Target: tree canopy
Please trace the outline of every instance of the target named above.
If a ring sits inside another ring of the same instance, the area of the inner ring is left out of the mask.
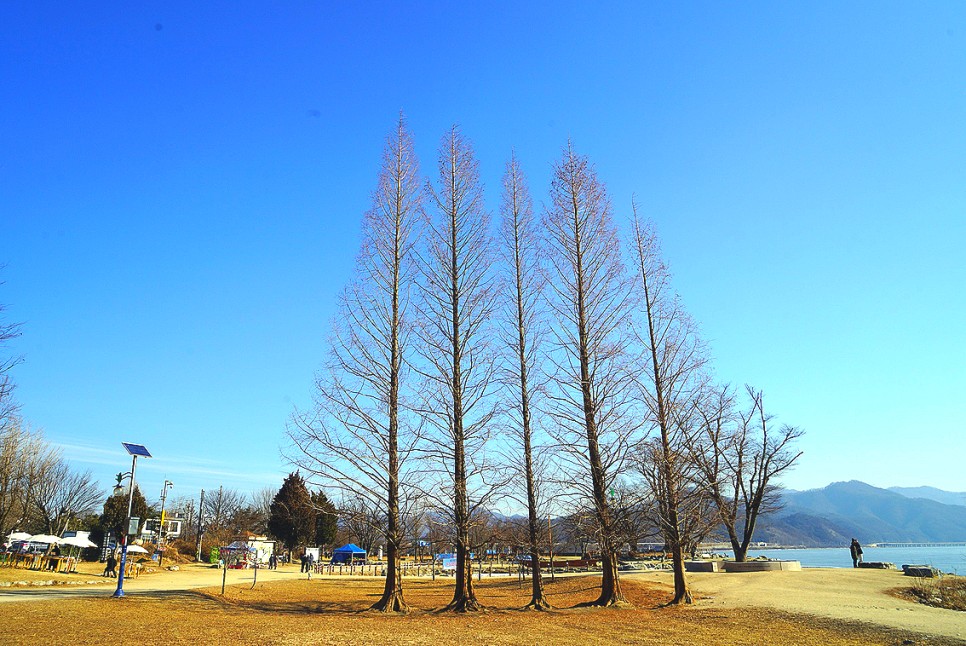
[[[306,486],[304,478],[297,471],[287,476],[271,504],[268,525],[269,532],[279,540],[289,549],[308,543],[315,535],[316,516],[311,496]]]

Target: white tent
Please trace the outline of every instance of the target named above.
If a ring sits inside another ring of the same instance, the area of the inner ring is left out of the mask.
[[[59,544],[63,540],[59,537],[47,534],[39,534],[35,535],[31,535],[27,540],[34,542],[50,545],[53,544]]]
[[[65,545],[82,548],[86,548],[97,547],[97,544],[85,537],[79,536],[70,536],[72,537],[63,538],[60,543],[61,545]]]

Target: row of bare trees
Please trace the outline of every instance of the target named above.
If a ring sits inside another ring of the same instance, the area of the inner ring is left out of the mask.
[[[61,534],[73,519],[79,519],[96,511],[103,500],[103,494],[89,470],[80,472],[74,470],[57,449],[48,442],[40,431],[27,428],[19,417],[12,417],[0,431],[0,536],[4,537],[16,529],[34,533]]]
[[[603,567],[600,593],[593,605],[626,604],[620,588],[618,554],[637,518],[650,518],[672,555],[676,603],[691,601],[683,569],[686,553],[718,526],[725,526],[738,558],[743,558],[757,518],[773,502],[775,479],[798,459],[791,445],[802,432],[790,427],[773,430],[759,391],[748,389],[751,411],[741,411],[732,388],[715,384],[704,343],[672,287],[652,225],[640,221],[634,203],[631,235],[625,244],[613,217],[611,201],[592,164],[569,143],[553,167],[548,202],[540,218],[535,216],[524,172],[514,154],[504,172],[498,234],[493,233],[473,148],[455,125],[440,143],[435,181],[423,181],[403,117],[387,141],[372,208],[366,213],[355,279],[343,292],[326,362],[317,378],[314,406],[292,416],[290,459],[317,483],[380,511],[370,517],[386,540],[388,564],[385,591],[374,610],[405,612],[399,556],[417,505],[435,519],[446,518],[456,554],[456,585],[448,609],[463,612],[481,609],[472,583],[470,556],[474,531],[496,504],[526,509],[528,549],[533,570],[530,609],[548,609],[540,571],[541,524],[552,508],[586,510]]]
[[[0,303],[0,537],[6,537],[14,528],[35,533],[62,533],[72,518],[80,518],[95,511],[102,498],[102,494],[89,471],[78,472],[72,469],[59,450],[47,441],[40,430],[30,428],[20,414],[20,407],[14,396],[13,368],[21,362],[23,358],[8,351],[9,343],[20,335],[21,325],[7,321],[3,318],[5,307]]]

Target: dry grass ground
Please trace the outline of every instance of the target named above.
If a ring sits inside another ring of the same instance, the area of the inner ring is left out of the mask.
[[[547,613],[517,611],[527,601],[527,591],[514,581],[482,581],[478,594],[489,610],[479,615],[460,616],[434,611],[450,600],[452,581],[406,581],[406,600],[417,609],[407,616],[387,616],[365,611],[382,590],[378,579],[321,579],[260,583],[251,591],[248,586],[230,586],[222,598],[219,587],[193,592],[160,593],[117,600],[105,597],[5,604],[0,638],[6,644],[111,644],[136,641],[150,643],[334,644],[429,644],[452,643],[481,644],[849,644],[956,643],[937,639],[915,640],[880,628],[753,608],[661,607],[669,597],[666,585],[651,582],[625,581],[625,592],[634,607],[621,609],[575,609],[576,604],[596,598],[598,577],[569,577],[549,584],[549,592],[557,610]]]
[[[944,575],[937,579],[917,579],[912,586],[901,588],[896,591],[897,596],[914,599],[921,603],[935,607],[963,612],[966,612],[966,577],[951,575]]]

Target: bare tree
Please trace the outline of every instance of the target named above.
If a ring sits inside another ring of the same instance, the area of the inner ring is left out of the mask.
[[[217,492],[213,492],[206,497],[204,503],[203,516],[206,520],[206,525],[209,531],[231,530],[233,525],[232,521],[235,515],[245,506],[246,496],[235,489],[226,489],[220,486]]]
[[[44,483],[60,459],[60,453],[48,444],[40,431],[26,428],[20,418],[13,417],[7,427],[0,431],[0,534],[5,536],[11,529],[23,527],[36,518],[36,507],[35,503],[39,487]]]
[[[733,412],[734,397],[729,387],[724,387],[710,394],[701,408],[702,422],[700,431],[691,442],[693,460],[699,467],[708,491],[717,508],[719,518],[726,530],[737,561],[745,561],[759,516],[780,508],[775,481],[782,473],[792,468],[802,453],[791,446],[804,432],[798,428],[783,424],[777,431],[772,427],[773,416],[765,413],[762,392],[745,385],[749,403],[747,410]]]
[[[74,472],[66,461],[61,458],[50,464],[35,488],[33,496],[33,504],[46,533],[53,533],[58,535],[63,532],[70,516],[77,517],[95,512],[104,498],[104,494],[93,479],[92,471]]]
[[[515,450],[511,454],[520,456],[521,460],[514,460],[522,473],[528,517],[528,544],[532,574],[531,598],[526,608],[546,611],[551,607],[545,596],[540,568],[539,549],[540,524],[538,518],[538,473],[535,469],[533,438],[534,432],[532,399],[539,388],[536,379],[539,362],[539,344],[543,332],[539,309],[543,294],[543,283],[540,260],[540,242],[532,211],[532,200],[521,168],[514,154],[507,166],[503,179],[501,242],[502,266],[506,276],[504,282],[505,319],[502,336],[510,352],[505,370],[505,381],[509,401],[515,401],[509,419],[513,435],[522,446],[522,452]]]
[[[371,554],[380,539],[384,537],[387,522],[383,512],[364,498],[344,498],[338,505],[339,522],[354,542]]]
[[[489,395],[495,384],[494,355],[487,342],[487,325],[494,308],[495,291],[491,274],[493,252],[477,165],[471,146],[455,125],[443,139],[438,160],[438,185],[428,187],[432,217],[427,216],[428,250],[421,267],[423,274],[420,327],[423,374],[426,379],[424,417],[436,431],[437,440],[426,453],[438,464],[452,492],[452,501],[438,508],[448,510],[454,522],[457,567],[454,597],[446,609],[461,612],[481,610],[472,584],[469,531],[474,513],[484,505],[494,483],[487,479],[497,474],[486,462],[486,444],[494,411]]]
[[[409,132],[401,115],[395,131],[388,139],[372,207],[364,218],[362,250],[357,258],[356,279],[343,293],[340,315],[326,372],[317,378],[314,411],[296,415],[289,434],[297,450],[293,461],[323,485],[360,498],[370,507],[383,510],[387,552],[386,580],[383,595],[371,608],[386,612],[408,612],[403,595],[400,558],[405,535],[400,520],[400,488],[404,485],[405,463],[418,435],[416,425],[410,423],[405,399],[410,332],[409,307],[413,279],[414,245],[418,242],[421,192],[417,161]]]
[[[642,444],[639,466],[654,505],[648,508],[648,525],[654,527],[666,546],[670,546],[676,541],[680,543],[682,554],[693,555],[698,545],[714,532],[718,524],[718,514],[708,490],[697,480],[693,464],[686,455],[672,457],[673,468],[669,470],[664,468],[666,460],[661,440],[658,436]],[[673,505],[677,515],[677,531],[674,535],[668,530],[672,527],[668,521]],[[668,476],[674,478],[674,482],[665,482]]]
[[[6,346],[14,339],[20,336],[20,324],[4,322],[3,315],[6,307],[0,303],[0,433],[4,432],[14,421],[19,407],[13,396],[14,385],[10,373],[13,367],[22,361],[22,357],[18,355],[7,355],[5,351]]]
[[[193,497],[183,495],[174,497],[168,503],[172,514],[182,520],[182,530],[180,538],[185,541],[190,536],[195,536],[197,529],[196,502]]]
[[[684,529],[683,511],[689,493],[693,491],[688,475],[687,420],[706,380],[703,370],[707,359],[705,348],[698,336],[694,322],[683,309],[677,296],[670,288],[669,275],[661,256],[657,237],[652,228],[639,222],[635,203],[633,242],[643,307],[642,332],[639,336],[646,352],[643,373],[640,380],[641,391],[649,409],[649,419],[660,434],[650,452],[656,471],[650,481],[655,487],[663,534],[671,552],[674,578],[674,595],[671,604],[692,602],[684,572],[684,557],[688,541]]]
[[[620,244],[606,191],[586,157],[578,155],[569,142],[560,161],[554,165],[549,206],[544,218],[548,239],[549,290],[551,307],[555,315],[554,387],[551,392],[551,409],[560,431],[558,438],[576,473],[581,462],[589,477],[574,483],[592,503],[599,534],[603,571],[600,596],[592,605],[610,605],[626,603],[619,584],[615,520],[609,495],[631,464],[631,453],[639,426],[632,413],[633,379],[627,362],[630,285],[621,257]]]

